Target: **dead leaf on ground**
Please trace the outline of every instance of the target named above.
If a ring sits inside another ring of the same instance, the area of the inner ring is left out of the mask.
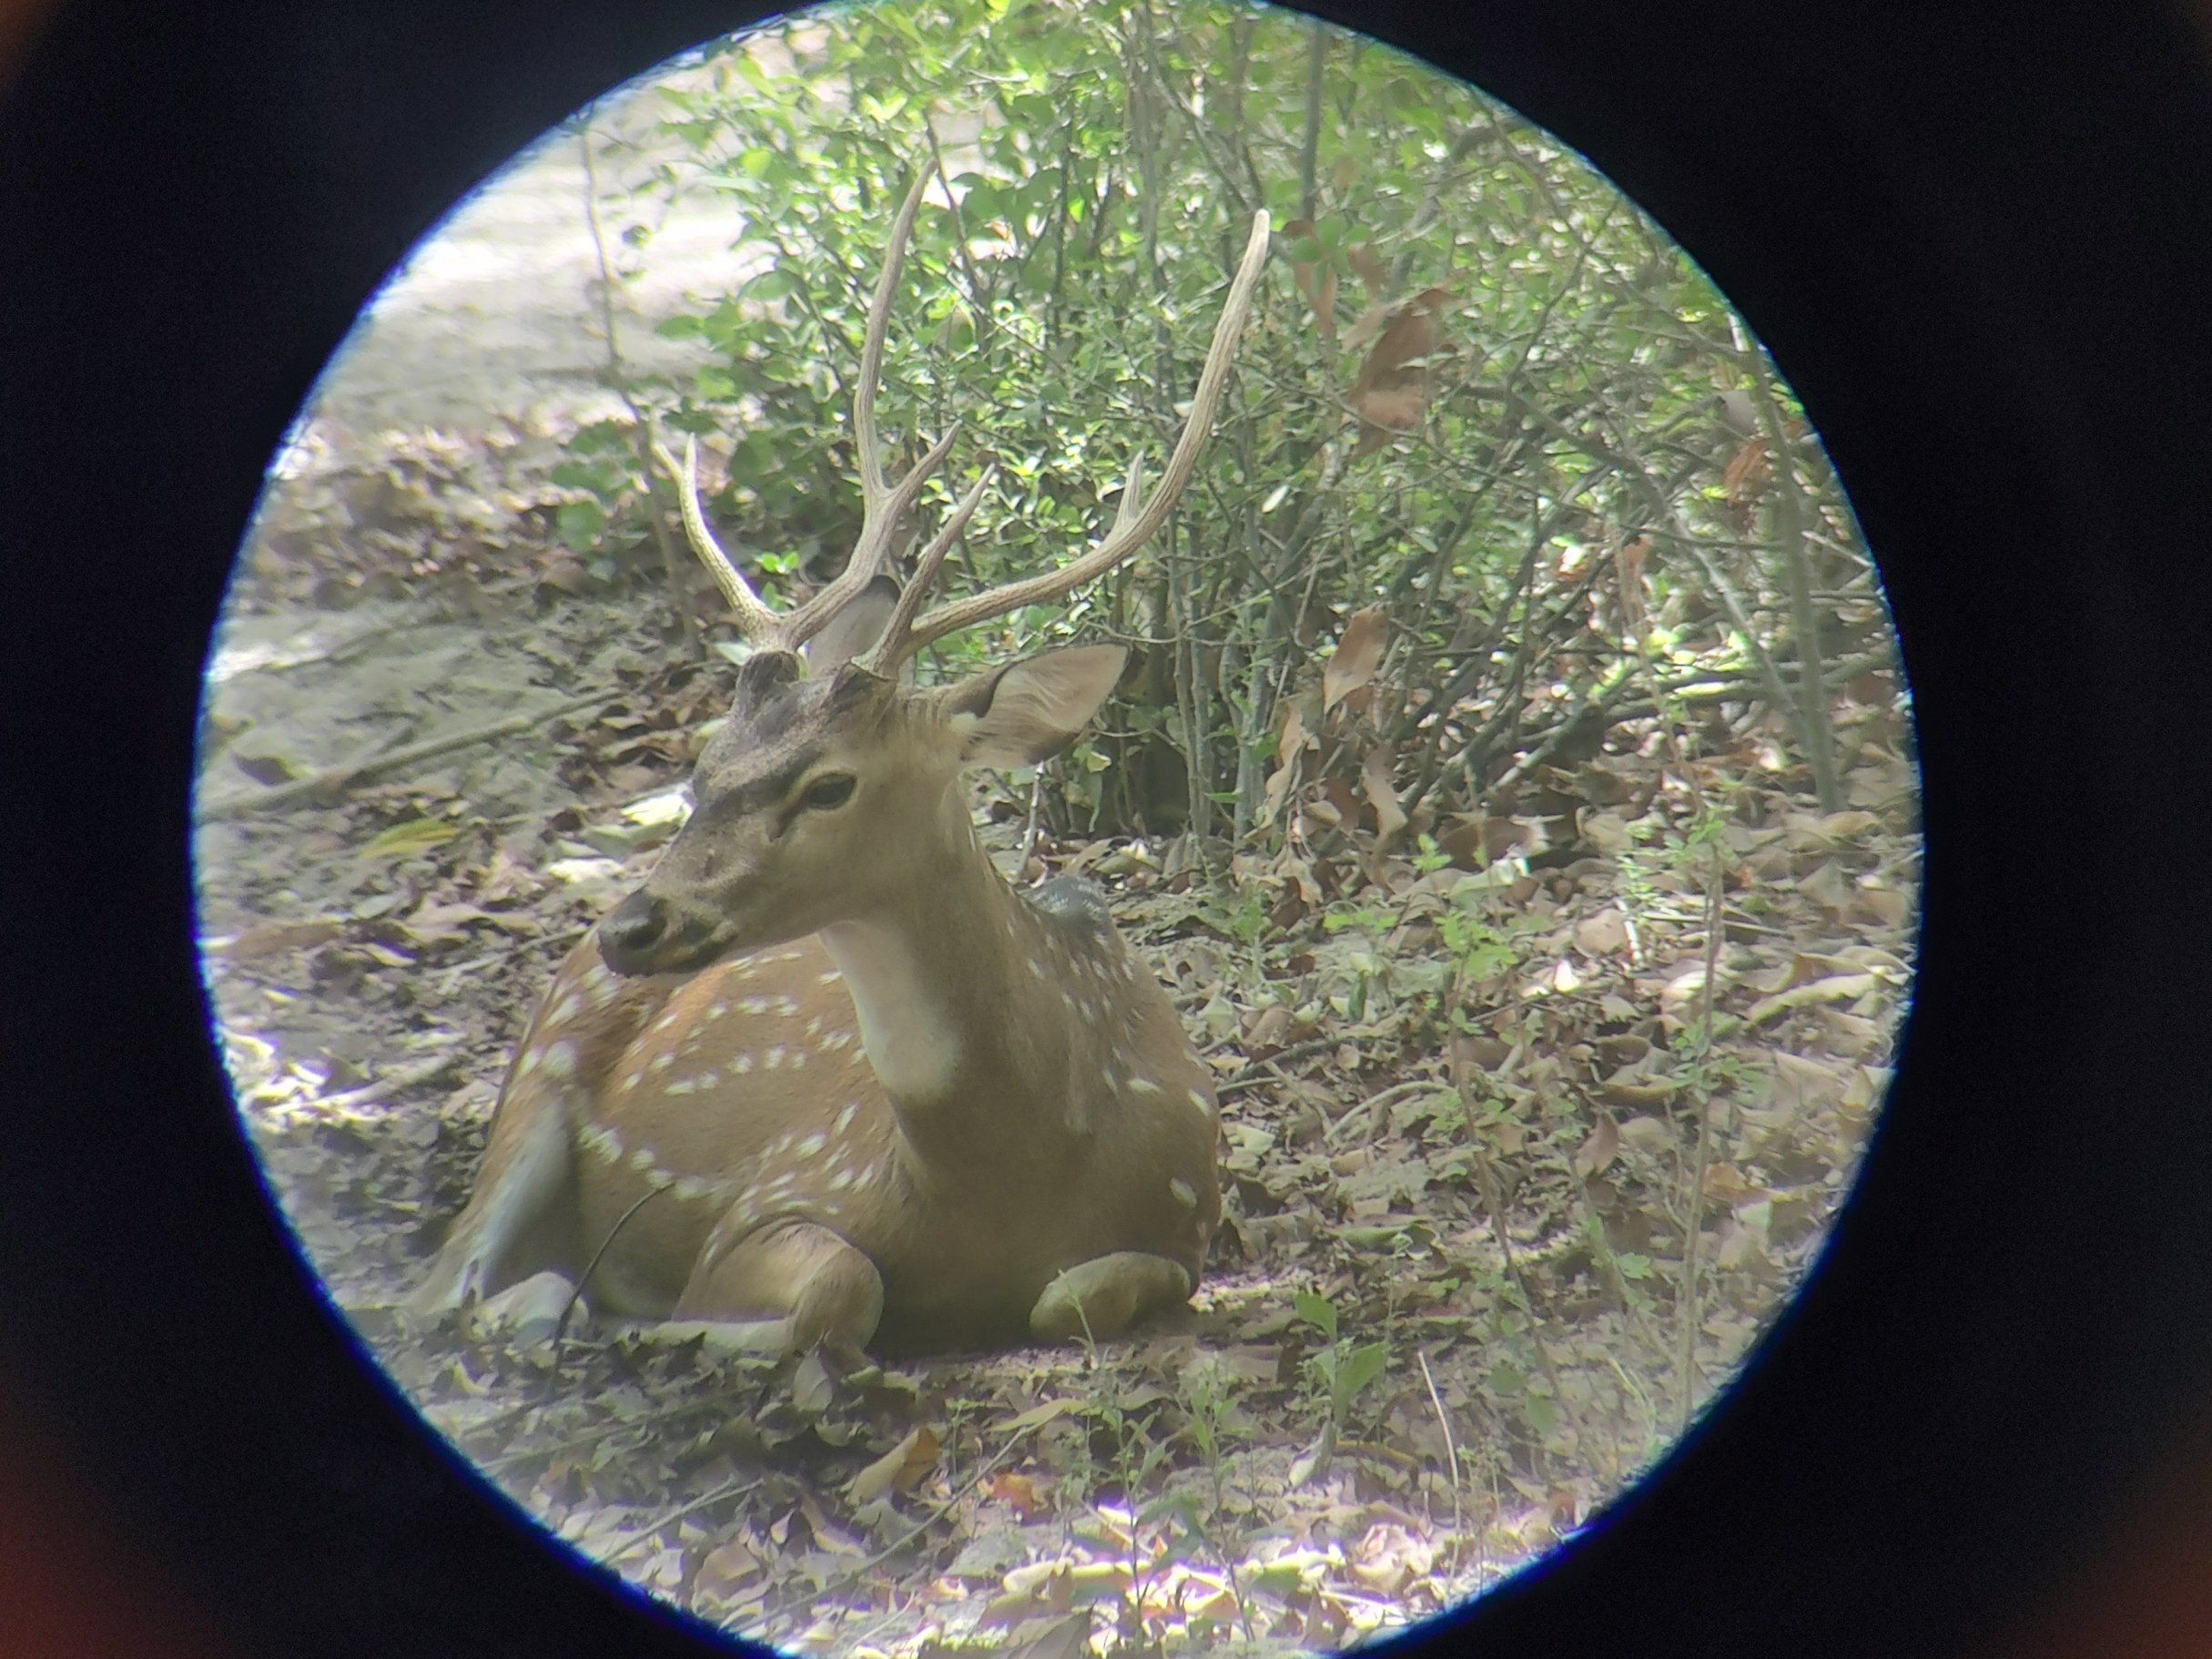
[[[1854,1000],[1872,990],[1878,981],[1871,972],[1835,975],[1798,985],[1754,1003],[1745,1015],[1746,1023],[1756,1027],[1777,1015],[1820,1003]]]
[[[456,826],[441,820],[424,818],[407,820],[389,826],[370,840],[362,850],[363,856],[398,859],[414,856],[432,850],[452,840],[460,833]]]
[[[733,1539],[713,1548],[701,1560],[690,1587],[694,1595],[725,1600],[746,1583],[760,1576],[765,1566],[757,1554],[741,1539]]]
[[[847,1486],[847,1496],[856,1506],[870,1503],[892,1491],[909,1491],[936,1467],[940,1449],[939,1436],[926,1424],[910,1430],[892,1450],[857,1474]]]
[[[1596,1127],[1573,1155],[1572,1166],[1576,1175],[1586,1181],[1604,1171],[1614,1160],[1619,1149],[1619,1132],[1610,1118],[1601,1118]]]
[[[1575,930],[1576,945],[1587,955],[1602,956],[1624,949],[1629,941],[1625,915],[1618,909],[1608,907],[1578,923]]]
[[[317,947],[340,936],[342,925],[332,919],[317,919],[306,921],[271,921],[249,928],[224,941],[209,945],[210,953],[242,962],[282,952]]]
[[[1005,1471],[995,1477],[986,1491],[991,1500],[1007,1505],[1021,1520],[1027,1521],[1050,1512],[1052,1507],[1049,1497],[1040,1491],[1034,1477],[1025,1472]]]
[[[1030,1635],[1027,1634],[999,1652],[1007,1659],[1076,1659],[1087,1652],[1092,1620],[1088,1610],[1072,1613]]]

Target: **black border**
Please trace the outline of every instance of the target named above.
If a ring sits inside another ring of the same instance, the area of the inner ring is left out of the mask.
[[[1892,1109],[1826,1271],[1712,1428],[1594,1533],[1466,1622],[1481,1651],[1573,1654],[1630,1632],[1638,1653],[1956,1653],[2038,1613],[2143,1513],[2145,1482],[2207,1452],[2184,1419],[2212,1396],[2212,1130],[2203,1053],[2205,863],[2186,790],[2204,761],[2204,543],[2212,520],[2212,77],[2180,15],[2122,5],[1870,15],[1852,5],[1523,1],[1475,9],[1398,4],[1321,8],[1467,74],[1590,154],[1707,265],[1767,341],[1824,433],[1887,575],[1919,704],[1930,844],[1923,977]],[[669,1653],[715,1650],[541,1549],[449,1467],[361,1367],[306,1284],[264,1206],[201,1033],[183,832],[195,691],[207,630],[263,463],[355,310],[418,233],[493,165],[593,94],[759,8],[665,0],[65,5],[0,112],[0,515],[6,616],[0,1009],[0,1394],[34,1494],[59,1483],[95,1515],[117,1595],[137,1594],[148,1642],[188,1626],[212,1653]]]

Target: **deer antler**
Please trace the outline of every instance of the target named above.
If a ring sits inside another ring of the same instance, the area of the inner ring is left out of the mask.
[[[935,640],[1021,607],[1052,600],[1085,584],[1134,553],[1158,531],[1184,489],[1213,428],[1214,415],[1271,243],[1269,215],[1256,212],[1245,250],[1232,284],[1184,422],[1156,491],[1148,499],[1142,495],[1142,454],[1132,464],[1113,527],[1090,551],[1054,569],[939,606],[915,619],[922,594],[942,562],[942,551],[933,543],[934,560],[926,555],[877,645],[858,662],[870,672],[889,678],[904,661]],[[982,486],[979,480],[937,538],[946,547],[965,524]]]
[[[724,595],[745,637],[762,648],[797,651],[886,568],[901,523],[929,477],[949,454],[958,429],[949,430],[895,485],[887,480],[882,465],[875,407],[889,313],[918,209],[931,174],[919,169],[897,216],[871,303],[854,405],[855,444],[863,493],[863,525],[843,571],[811,599],[788,613],[778,614],[757,595],[715,538],[699,506],[695,440],[688,438],[680,464],[654,433],[650,444],[657,463],[675,484],[686,539]],[[973,510],[972,502],[955,517],[960,524]],[[980,485],[969,494],[979,502]]]

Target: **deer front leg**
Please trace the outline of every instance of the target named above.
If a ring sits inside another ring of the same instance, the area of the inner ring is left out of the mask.
[[[1086,1260],[1060,1273],[1045,1288],[1033,1306],[1028,1320],[1032,1336],[1043,1341],[1099,1340],[1117,1336],[1143,1315],[1186,1301],[1192,1286],[1186,1269],[1168,1258],[1142,1252],[1121,1251]]]
[[[674,1308],[672,1322],[685,1331],[695,1327],[713,1344],[753,1351],[788,1352],[809,1350],[827,1340],[860,1349],[872,1338],[881,1315],[884,1297],[881,1276],[868,1257],[837,1234],[813,1222],[788,1220],[771,1224],[730,1241],[711,1240]]]
[[[551,1091],[533,1090],[510,1095],[495,1120],[477,1188],[438,1255],[425,1282],[404,1304],[411,1315],[425,1319],[457,1311],[563,1258],[573,1171],[573,1155],[565,1101]]]

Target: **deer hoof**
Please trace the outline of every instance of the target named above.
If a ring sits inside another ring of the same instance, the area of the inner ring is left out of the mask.
[[[575,1284],[561,1273],[548,1269],[527,1277],[478,1305],[476,1317],[482,1327],[507,1333],[523,1345],[553,1339],[566,1314],[569,1329],[578,1328],[588,1318],[588,1307],[580,1301],[573,1314],[567,1312],[575,1291]]]
[[[1141,1252],[1118,1252],[1078,1264],[1056,1277],[1038,1298],[1028,1320],[1032,1336],[1045,1341],[1100,1340],[1119,1335],[1143,1314],[1186,1300],[1192,1286],[1183,1267],[1167,1258]]]

